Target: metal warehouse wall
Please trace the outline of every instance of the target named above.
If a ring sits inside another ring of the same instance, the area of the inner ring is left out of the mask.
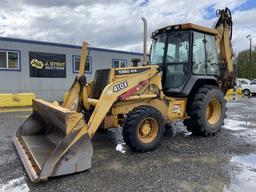
[[[14,71],[0,70],[0,93],[11,93],[34,92],[38,98],[42,98],[51,101],[56,100],[60,101],[63,100],[63,93],[69,89],[77,73],[73,73],[73,66],[72,55],[81,55],[81,48],[78,46],[72,46],[50,43],[41,43],[34,41],[21,40],[17,40],[9,38],[0,38],[0,50],[14,50],[20,52],[20,63],[21,71]],[[29,66],[29,51],[63,54],[67,55],[66,56],[66,78],[40,78],[30,77]],[[92,74],[86,74],[88,80],[93,80],[96,69],[111,68],[112,66],[112,59],[127,59],[128,66],[132,64],[130,59],[137,58],[142,60],[143,56],[139,53],[133,53],[101,49],[96,48],[92,48],[90,52],[92,59]]]

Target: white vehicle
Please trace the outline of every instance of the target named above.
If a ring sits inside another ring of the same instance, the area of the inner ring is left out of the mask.
[[[256,79],[255,79],[250,82],[245,82],[242,84],[241,85],[241,89],[243,93],[245,96],[249,96],[250,94],[254,94],[252,95],[256,94]]]
[[[244,84],[248,85],[249,84],[252,82],[248,79],[242,78],[237,78],[236,82],[236,86],[239,87],[240,87]]]

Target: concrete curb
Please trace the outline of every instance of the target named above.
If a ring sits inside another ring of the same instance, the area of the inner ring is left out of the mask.
[[[0,94],[0,107],[21,107],[32,106],[32,100],[36,98],[36,95],[33,93],[19,93],[17,94]]]

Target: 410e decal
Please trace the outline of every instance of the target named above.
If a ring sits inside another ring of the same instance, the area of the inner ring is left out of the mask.
[[[118,92],[128,87],[128,83],[129,82],[125,81],[123,82],[122,82],[118,84],[113,87],[113,92]]]

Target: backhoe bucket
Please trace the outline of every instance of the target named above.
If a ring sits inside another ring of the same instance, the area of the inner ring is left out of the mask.
[[[14,139],[14,143],[25,168],[29,176],[32,181],[39,181],[46,180],[50,177],[69,174],[86,170],[91,168],[91,161],[93,150],[91,141],[87,134],[87,127],[82,114],[67,109],[47,102],[42,100],[36,99],[38,100],[33,100],[33,113],[19,128]],[[82,136],[80,130],[86,130]]]

